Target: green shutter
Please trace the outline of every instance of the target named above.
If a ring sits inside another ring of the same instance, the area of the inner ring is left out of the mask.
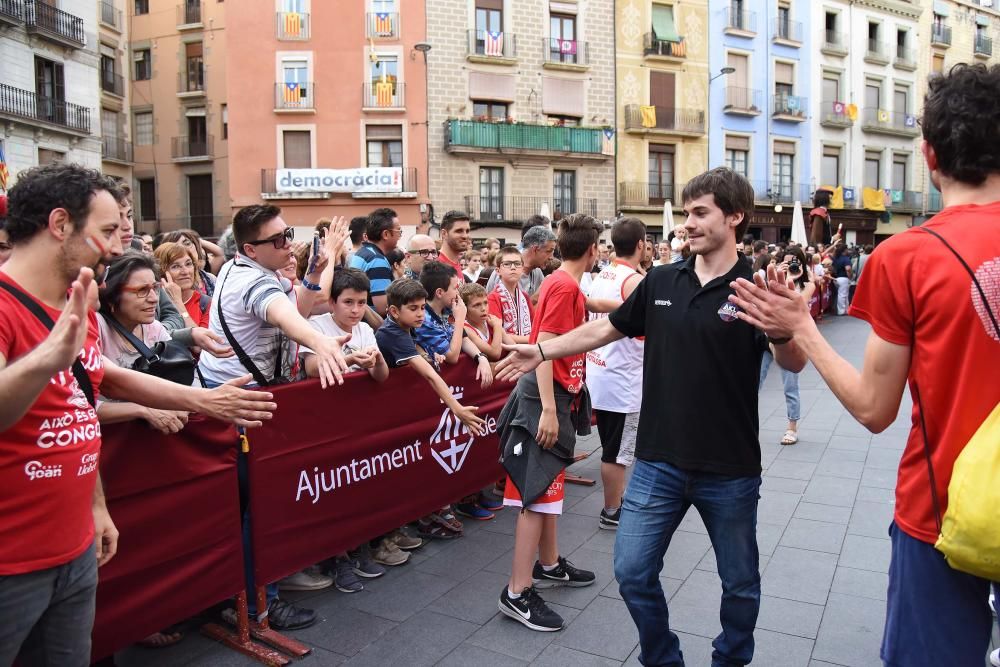
[[[653,31],[657,40],[675,42],[679,41],[674,22],[673,7],[665,5],[654,4],[652,7],[652,21]]]

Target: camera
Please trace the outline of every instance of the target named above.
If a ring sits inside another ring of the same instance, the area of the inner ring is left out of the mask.
[[[788,269],[790,273],[799,273],[801,270],[801,263],[797,260],[793,260],[788,263]]]

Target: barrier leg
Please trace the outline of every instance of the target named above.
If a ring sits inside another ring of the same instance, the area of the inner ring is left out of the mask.
[[[250,623],[248,615],[247,597],[245,591],[241,591],[236,598],[236,609],[237,625],[235,633],[231,630],[217,623],[209,623],[202,626],[201,631],[204,635],[254,659],[266,665],[274,667],[281,667],[288,664],[290,660],[280,653],[268,647],[253,642],[250,638]]]
[[[266,611],[260,617],[259,621],[249,619],[249,632],[254,638],[264,642],[293,657],[302,657],[312,652],[310,647],[294,639],[285,636],[275,630],[270,628],[266,610],[267,608],[266,589],[262,586],[258,586],[256,591],[257,599],[257,609]]]

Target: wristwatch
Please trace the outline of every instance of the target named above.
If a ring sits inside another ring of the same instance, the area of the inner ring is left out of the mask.
[[[478,363],[481,357],[482,358],[487,358],[488,361],[488,359],[485,354],[480,352],[474,358],[474,360]]]

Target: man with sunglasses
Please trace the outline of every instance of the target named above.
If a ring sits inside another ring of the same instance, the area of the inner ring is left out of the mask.
[[[404,260],[406,267],[405,271],[406,277],[419,280],[420,274],[424,265],[428,261],[434,261],[438,259],[439,253],[435,242],[430,236],[423,234],[417,234],[410,238]]]

